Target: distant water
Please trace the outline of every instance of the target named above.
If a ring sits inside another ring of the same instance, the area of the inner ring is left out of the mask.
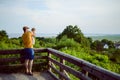
[[[107,39],[113,41],[120,41],[120,34],[83,34],[87,37],[90,37],[94,40],[98,40]],[[36,36],[39,37],[56,37],[58,34],[51,33],[51,34],[37,33]],[[22,33],[11,33],[7,35],[10,37],[8,38],[17,38],[22,36]]]
[[[38,37],[55,37],[59,34],[52,33],[50,34],[38,33],[35,35]],[[10,33],[8,34],[9,38],[17,38],[22,36],[22,33]],[[83,34],[87,37],[96,36],[105,36],[107,34]]]
[[[56,37],[58,35],[53,33],[51,34],[46,34],[42,33],[38,33],[37,32],[36,37]],[[22,33],[10,33],[8,34],[9,38],[17,38],[22,36]]]
[[[110,40],[115,42],[116,41],[120,41],[120,34],[87,34],[84,36],[89,37],[90,37],[94,40],[92,41],[99,40],[105,39]]]

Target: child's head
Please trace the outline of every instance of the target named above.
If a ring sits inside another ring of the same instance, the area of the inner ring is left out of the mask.
[[[35,28],[33,28],[30,30],[34,32],[35,30]]]

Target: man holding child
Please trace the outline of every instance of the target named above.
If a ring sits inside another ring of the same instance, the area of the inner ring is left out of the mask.
[[[24,32],[22,36],[22,39],[24,47],[24,54],[25,64],[26,74],[31,75],[33,75],[32,70],[33,62],[34,56],[33,43],[34,42],[36,41],[33,39],[35,35],[35,29],[34,27],[34,32],[32,32],[28,30],[30,28],[26,26],[24,26],[23,29]],[[33,42],[33,40],[34,40],[34,41]]]

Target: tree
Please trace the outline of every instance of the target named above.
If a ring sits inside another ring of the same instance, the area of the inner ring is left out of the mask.
[[[60,33],[57,37],[57,39],[61,39],[65,34],[68,38],[73,38],[77,36],[79,34],[83,35],[79,28],[76,26],[72,27],[74,26],[70,25],[68,26],[64,29],[62,33]]]
[[[120,49],[114,49],[112,53],[111,58],[112,60],[118,63],[120,63]]]
[[[61,33],[56,37],[59,41],[63,36],[67,36],[68,38],[72,38],[73,39],[77,42],[83,45],[84,46],[89,46],[90,45],[88,39],[85,37],[84,36],[80,29],[79,29],[77,25],[74,26],[70,25],[68,26],[64,29],[62,33]]]
[[[91,45],[93,41],[91,37],[87,37],[88,40],[90,44]]]
[[[91,44],[92,42],[93,41],[91,37],[87,37],[87,39],[88,39]]]
[[[109,48],[115,48],[114,43],[112,41],[108,41]]]
[[[8,36],[5,30],[1,30],[0,33],[0,41],[3,40],[8,39]]]
[[[95,41],[91,44],[91,48],[97,51],[102,51],[103,49],[103,43],[102,45],[101,41],[97,40]]]
[[[102,42],[104,46],[106,43],[109,47],[110,48],[114,48],[114,43],[113,42],[106,39],[102,39],[101,42],[101,44]]]
[[[107,44],[108,42],[108,40],[107,39],[103,39],[100,41],[104,44]]]

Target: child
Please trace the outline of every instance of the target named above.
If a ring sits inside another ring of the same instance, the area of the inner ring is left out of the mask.
[[[33,35],[32,38],[32,43],[35,44],[35,28],[32,28],[31,31]]]

